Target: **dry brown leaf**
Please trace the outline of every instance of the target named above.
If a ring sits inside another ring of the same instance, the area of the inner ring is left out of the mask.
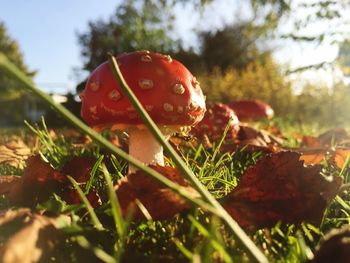
[[[332,162],[339,168],[343,168],[347,160],[347,159],[350,155],[350,148],[338,148],[332,158],[331,161]]]
[[[325,147],[321,148],[306,148],[294,149],[298,152],[302,154],[300,158],[307,165],[319,164],[328,159],[330,163],[336,166],[341,169],[344,166],[347,159],[350,154],[350,148],[341,147],[337,148],[332,148]]]
[[[301,142],[303,146],[308,147],[319,147],[321,146],[319,141],[318,138],[317,138],[313,136],[308,136],[304,135],[306,136],[302,136],[302,142]]]
[[[30,214],[30,209],[26,208],[21,208],[17,210],[12,210],[0,211],[0,227],[20,217],[22,217],[26,216]]]
[[[5,144],[4,145],[0,145],[0,164],[6,164],[22,169],[25,165],[25,160],[31,155],[31,151],[28,147],[21,139],[17,138],[13,138]]]
[[[315,256],[311,263],[348,263],[350,258],[350,225],[345,225],[340,229],[336,229],[332,230],[328,233],[326,235],[321,242],[320,248],[318,250],[315,254]]]
[[[38,202],[44,201],[57,189],[59,189],[61,184],[67,181],[65,176],[58,171],[57,171],[47,162],[42,159],[40,155],[30,157],[27,161],[27,166],[21,179],[16,182],[7,196],[12,203],[24,205],[29,205],[29,206]]]
[[[350,140],[350,136],[349,136],[344,128],[335,128],[327,131],[323,133],[317,137],[311,136],[303,136],[302,139],[302,145],[306,147],[310,147],[314,148],[319,147],[328,147],[328,148],[336,145],[349,146]]]
[[[43,201],[47,200],[52,193],[59,194],[67,203],[80,203],[80,199],[73,188],[66,175],[72,176],[78,183],[84,183],[88,181],[90,177],[90,172],[95,162],[95,159],[90,157],[74,157],[65,164],[61,171],[55,170],[50,164],[42,159],[40,155],[30,157],[27,161],[27,166],[22,176],[12,184],[4,183],[4,192],[11,203],[27,206],[31,206]],[[93,188],[87,197],[91,202],[94,207],[100,205],[100,199],[97,193]],[[2,188],[0,180],[0,193]]]
[[[2,175],[4,176],[0,176],[0,195],[4,194],[8,194],[10,191],[21,177],[17,176],[7,175],[9,176]]]
[[[153,179],[149,176],[138,170],[137,172],[129,175],[119,181],[115,188],[123,215],[125,215],[129,212],[132,212],[135,219],[142,219],[146,217],[138,207],[136,200],[139,200],[147,210],[154,220],[167,219],[172,217],[176,214],[186,209],[190,208],[189,204],[183,199],[171,190]],[[151,168],[156,170],[164,176],[176,183],[186,188],[187,191],[195,198],[199,197],[199,195],[183,178],[176,168],[156,166],[151,166]]]
[[[343,143],[347,141],[349,141],[350,137],[349,136],[344,128],[338,127],[340,128],[336,128],[329,130],[318,136],[318,140],[319,140],[321,146],[332,146],[336,144],[338,145]]]
[[[324,211],[328,204],[338,192],[342,182],[341,177],[325,178],[320,172],[323,166],[316,166],[306,167],[300,159],[300,154],[293,152],[280,152],[268,155],[262,158],[253,166],[246,171],[238,185],[224,200],[224,207],[242,226],[247,227],[259,228],[272,226],[279,221],[287,223],[298,223],[302,221],[309,221],[318,222],[322,217]]]
[[[19,262],[24,263],[45,262],[49,258],[50,254],[58,243],[62,236],[60,232],[56,227],[57,218],[51,218],[41,215],[31,213],[29,209],[20,209],[18,210],[11,210],[0,213],[0,229],[5,228],[14,223],[20,225],[18,230],[10,235],[0,248],[0,262],[5,263],[15,263]],[[69,218],[63,215],[65,221],[69,223]],[[6,237],[2,237],[3,240]]]
[[[304,161],[305,166],[306,165],[310,165],[319,164],[326,160],[327,156],[329,156],[331,150],[327,148],[307,148],[305,149],[297,149],[297,152],[301,153],[300,160]]]
[[[238,141],[241,141],[255,139],[259,140],[267,145],[271,145],[272,144],[280,146],[283,144],[284,139],[276,136],[262,129],[258,130],[246,124],[240,124],[240,128],[237,137]]]

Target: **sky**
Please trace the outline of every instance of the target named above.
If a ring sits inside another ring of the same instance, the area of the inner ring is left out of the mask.
[[[119,1],[105,0],[76,0],[72,1],[64,0],[59,1],[31,0],[24,1],[14,0],[0,0],[0,21],[4,22],[10,36],[18,42],[24,55],[25,62],[31,70],[37,70],[38,72],[35,78],[35,83],[44,90],[62,93],[69,91],[74,91],[78,80],[74,75],[73,68],[78,68],[82,66],[82,62],[78,43],[77,32],[85,32],[89,21],[94,21],[98,19],[108,19],[113,13]],[[218,28],[224,24],[237,20],[238,16],[248,12],[245,4],[238,4],[232,5],[232,0],[216,0],[215,7],[209,5],[201,15],[192,7],[185,9],[179,5],[175,11],[178,15],[175,26],[175,35],[181,36],[184,40],[185,45],[191,45],[196,40],[194,28],[201,29]],[[333,45],[326,45],[315,47],[302,45],[288,44],[276,44],[276,59],[282,63],[287,63],[294,67],[325,61],[332,61],[337,56],[337,47]],[[324,73],[310,72],[307,76],[314,78],[318,76],[326,77]],[[236,1],[240,3],[245,1]]]

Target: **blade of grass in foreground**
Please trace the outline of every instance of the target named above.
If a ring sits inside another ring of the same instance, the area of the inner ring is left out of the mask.
[[[114,57],[110,57],[114,73],[122,85],[123,89],[126,94],[130,94],[129,98],[136,109],[145,121],[145,122],[157,139],[161,142],[163,146],[170,154],[176,164],[189,181],[196,187],[207,202],[197,199],[192,199],[184,188],[174,183],[157,172],[135,159],[131,157],[126,153],[120,149],[116,147],[111,143],[86,125],[65,108],[61,105],[53,101],[51,97],[36,87],[28,77],[23,73],[12,63],[8,60],[4,54],[0,53],[0,68],[8,72],[21,83],[35,94],[60,114],[73,125],[99,143],[115,154],[119,156],[140,170],[148,174],[177,193],[190,203],[201,207],[215,214],[224,220],[233,233],[242,243],[246,248],[247,252],[258,262],[269,262],[263,254],[255,245],[240,227],[224,209],[196,178],[192,172],[184,163],[173,149],[163,138],[159,130],[142,107],[137,99],[125,82],[118,67]]]
[[[79,196],[84,204],[89,213],[91,220],[95,228],[99,230],[103,230],[103,226],[99,220],[94,210],[89,201],[86,197],[84,193],[78,184],[71,176],[67,176],[67,177],[77,191]]]
[[[186,189],[178,185],[173,182],[129,155],[119,148],[114,145],[102,136],[93,130],[60,104],[56,103],[50,96],[35,86],[31,80],[12,63],[7,58],[4,54],[0,53],[0,69],[2,69],[9,73],[25,87],[36,95],[44,102],[58,113],[72,125],[84,133],[90,136],[93,140],[106,148],[114,154],[117,155],[140,170],[146,173],[178,194],[194,206],[198,206],[206,210],[216,214],[216,210],[212,207],[199,199],[193,199]]]
[[[115,77],[119,83],[123,92],[127,97],[147,127],[152,133],[153,135],[169,154],[178,168],[186,179],[191,182],[193,187],[200,193],[203,199],[207,201],[210,205],[216,209],[218,216],[226,222],[231,231],[246,248],[248,253],[256,260],[259,262],[267,262],[268,260],[238,224],[227,212],[220,204],[199,181],[191,170],[166,140],[157,126],[150,117],[124,79],[114,55],[109,54],[109,62]]]

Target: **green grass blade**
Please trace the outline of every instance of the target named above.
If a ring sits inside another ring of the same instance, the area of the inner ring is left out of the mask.
[[[86,197],[84,193],[78,184],[71,176],[67,176],[70,181],[74,187],[77,191],[81,199],[89,213],[91,220],[95,228],[99,230],[103,230],[103,226],[99,220],[94,210],[89,201]]]
[[[88,194],[90,190],[90,189],[92,186],[95,175],[104,157],[104,155],[101,155],[96,162],[91,170],[90,175],[90,177],[86,184],[85,189],[85,194]]]
[[[122,239],[125,235],[125,227],[124,220],[121,213],[121,209],[113,185],[110,175],[105,165],[102,165],[102,170],[105,180],[107,184],[108,192],[109,199],[111,204],[112,214],[118,234]]]
[[[88,240],[83,236],[79,235],[81,236],[78,236],[74,237],[74,240],[82,247],[86,249],[90,249],[95,255],[98,258],[103,262],[108,263],[117,263],[118,261],[113,257],[100,248],[98,247],[92,246]]]
[[[256,246],[252,240],[248,236],[237,223],[208,191],[195,176],[190,168],[186,165],[182,159],[165,139],[160,130],[150,117],[124,79],[114,55],[109,55],[109,62],[114,75],[117,80],[118,81],[123,92],[128,98],[130,102],[153,135],[169,154],[185,178],[192,183],[192,185],[201,195],[217,212],[219,216],[224,220],[231,230],[231,231],[246,248],[248,253],[258,262],[268,262],[267,258],[264,255]]]
[[[198,206],[215,214],[216,210],[199,199],[194,200],[186,190],[147,166],[146,166],[141,162],[130,156],[122,150],[118,148],[106,139],[92,129],[75,116],[68,110],[60,104],[55,102],[49,95],[42,91],[33,84],[31,80],[12,63],[8,60],[4,54],[0,53],[0,67],[9,73],[25,87],[32,92],[64,118],[75,127],[92,138],[96,142],[103,146],[111,152],[116,155],[127,161],[138,169],[146,173],[181,196],[191,204],[197,206]]]
[[[209,239],[211,246],[218,252],[219,252],[223,259],[225,263],[231,263],[233,262],[230,256],[226,251],[225,249],[215,238],[206,228],[191,215],[190,214],[189,219],[190,221],[203,236]]]

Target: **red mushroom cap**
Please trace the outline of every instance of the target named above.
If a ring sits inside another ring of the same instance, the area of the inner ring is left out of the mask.
[[[200,121],[203,117],[205,112],[205,99],[198,82],[195,78],[184,65],[169,56],[147,51],[138,51],[124,54],[117,57],[117,61],[124,78],[150,116],[157,124],[166,125],[176,125],[187,126],[194,125]],[[82,101],[81,116],[91,126],[104,127],[118,123],[119,124],[135,125],[143,123],[130,103],[127,97],[123,94],[119,84],[113,75],[109,64],[106,61],[93,71],[87,82],[85,89],[82,94]]]
[[[260,100],[239,100],[228,103],[228,106],[235,111],[239,120],[249,120],[254,119],[269,118],[273,117],[274,113],[273,109],[269,105],[264,102]]]
[[[200,138],[206,135],[211,139],[215,140],[217,139],[221,139],[226,127],[229,123],[228,133],[227,131],[226,139],[230,139],[236,137],[239,130],[239,121],[234,111],[228,106],[221,103],[209,103],[207,106],[207,110],[204,117],[201,122],[194,127],[191,131],[193,135]]]

